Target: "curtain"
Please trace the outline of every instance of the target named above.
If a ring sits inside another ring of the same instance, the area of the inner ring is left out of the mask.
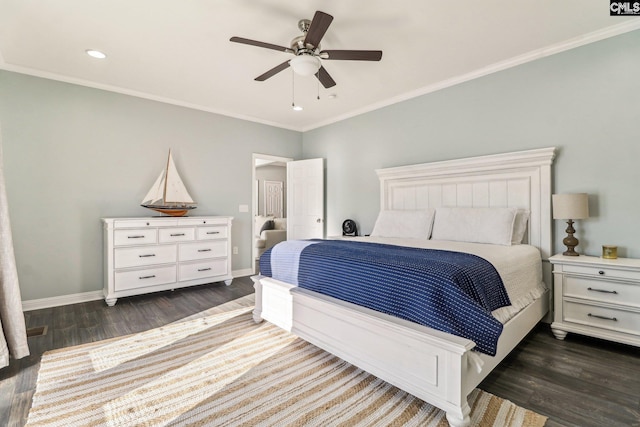
[[[3,168],[3,159],[1,135],[0,131],[0,368],[8,366],[10,356],[18,359],[29,355],[26,331],[14,253],[12,236],[10,226]]]

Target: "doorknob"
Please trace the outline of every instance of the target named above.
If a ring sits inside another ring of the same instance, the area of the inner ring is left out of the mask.
[[[322,221],[319,217],[316,222],[319,223],[323,222]]]

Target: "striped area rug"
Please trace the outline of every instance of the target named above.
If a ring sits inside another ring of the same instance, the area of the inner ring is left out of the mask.
[[[43,356],[27,426],[155,426],[159,425],[200,426],[300,426],[304,425],[321,426],[448,426],[443,412],[310,344],[266,322],[258,325],[253,322],[249,306],[188,320],[134,335],[47,352]],[[476,426],[543,426],[546,418],[477,389],[471,394],[472,424]]]

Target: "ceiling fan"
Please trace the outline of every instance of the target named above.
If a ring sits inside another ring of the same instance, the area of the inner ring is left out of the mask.
[[[286,47],[239,37],[232,37],[230,41],[289,53],[295,55],[295,57],[280,64],[254,79],[258,81],[264,81],[291,66],[296,73],[302,75],[315,75],[325,88],[334,87],[336,83],[323,66],[320,60],[347,60],[370,61],[381,61],[382,51],[378,50],[321,50],[320,43],[334,17],[321,11],[316,11],[313,20],[303,19],[298,22],[298,28],[304,33],[300,36],[296,37],[290,42],[290,47]]]

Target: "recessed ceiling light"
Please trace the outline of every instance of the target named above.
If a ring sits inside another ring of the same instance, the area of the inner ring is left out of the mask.
[[[329,99],[333,99],[337,98],[337,94],[333,93],[331,94],[329,94],[328,97]]]
[[[293,105],[292,108],[294,111],[302,111],[303,109],[303,107],[298,105]]]
[[[88,55],[94,58],[101,59],[105,59],[107,55],[100,51],[92,49],[87,49],[86,52]]]

